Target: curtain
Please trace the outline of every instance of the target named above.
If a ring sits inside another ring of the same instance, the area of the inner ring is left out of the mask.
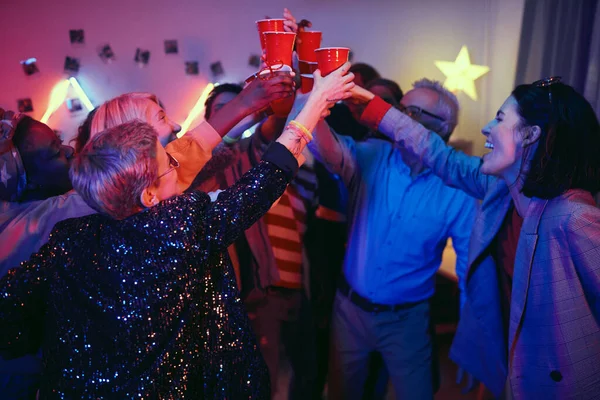
[[[595,39],[596,53],[600,52],[599,41],[600,28],[593,26],[599,24],[596,16],[597,0],[526,0],[525,4],[515,83],[529,83],[547,76],[562,76],[564,82],[572,86],[581,93],[584,93],[590,65],[590,53],[592,39]],[[594,93],[598,93],[598,70],[600,57],[596,55],[597,61],[592,65],[595,69],[593,78]]]
[[[591,104],[595,111],[597,116],[600,116],[600,6],[596,10],[592,38],[590,48],[589,60],[587,74],[584,91],[584,95]],[[600,195],[596,198],[600,203]]]

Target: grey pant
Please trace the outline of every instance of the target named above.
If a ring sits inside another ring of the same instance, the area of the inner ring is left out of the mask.
[[[330,364],[329,399],[361,399],[368,370],[369,356],[374,352],[380,353],[388,371],[397,399],[408,400],[412,399],[419,400],[433,399],[432,370],[432,342],[430,326],[430,306],[428,301],[423,301],[411,307],[394,312],[369,313],[362,310],[342,294],[338,292],[336,296],[333,314]]]

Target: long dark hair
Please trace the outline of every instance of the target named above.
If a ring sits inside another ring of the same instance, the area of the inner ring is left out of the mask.
[[[518,111],[521,121],[520,128],[538,125],[541,130],[539,144],[532,158],[522,192],[527,196],[548,199],[558,196],[570,189],[581,189],[594,193],[600,190],[600,125],[593,109],[587,100],[570,86],[562,83],[557,83],[543,87],[531,84],[517,86],[512,93],[518,104]]]

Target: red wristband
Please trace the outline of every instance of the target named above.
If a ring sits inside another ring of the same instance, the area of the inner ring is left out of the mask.
[[[374,131],[376,131],[382,119],[392,106],[386,102],[378,96],[375,96],[368,104],[361,116],[360,120],[361,124],[365,125]]]

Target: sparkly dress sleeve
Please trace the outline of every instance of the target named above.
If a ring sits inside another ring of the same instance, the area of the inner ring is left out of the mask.
[[[261,162],[245,174],[234,184],[220,194],[214,203],[209,203],[199,222],[199,228],[211,247],[210,251],[224,250],[236,240],[239,235],[262,217],[282,194],[298,170],[298,162],[290,152],[282,145],[275,142],[266,151]]]
[[[39,252],[31,256],[29,260],[23,263],[18,267],[11,269],[0,280],[0,331],[0,355],[4,358],[9,359],[23,356],[27,354],[34,353],[40,348],[43,335],[43,325],[46,311],[47,285],[47,275],[50,270],[50,265],[57,255],[49,243],[41,248]]]

